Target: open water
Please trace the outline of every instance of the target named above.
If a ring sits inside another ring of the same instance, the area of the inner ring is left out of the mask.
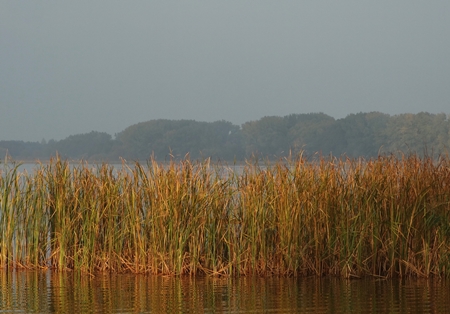
[[[124,274],[100,274],[93,277],[73,272],[31,271],[14,271],[0,270],[0,313],[317,313],[450,313],[450,284],[444,280],[386,280],[366,279],[348,280],[333,278],[250,278],[170,277]]]

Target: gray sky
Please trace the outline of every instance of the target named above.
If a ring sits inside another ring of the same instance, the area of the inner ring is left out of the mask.
[[[0,1],[0,140],[39,141],[43,138],[60,140],[70,135],[96,130],[114,135],[132,124],[153,119],[194,119],[200,121],[226,120],[238,124],[270,115],[282,116],[293,113],[323,112],[339,119],[351,113],[377,111],[392,114],[426,111],[433,113],[450,112],[450,1],[379,0],[303,1],[110,1]]]

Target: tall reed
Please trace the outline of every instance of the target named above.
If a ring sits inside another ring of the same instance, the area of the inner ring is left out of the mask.
[[[167,164],[151,159],[145,164],[138,163],[115,166],[104,164],[94,166],[83,162],[75,164],[56,158],[45,164],[39,164],[33,173],[20,172],[18,164],[4,163],[0,178],[0,268],[48,268],[78,270],[89,273],[104,271],[179,275],[183,274],[234,275],[280,275],[284,276],[333,275],[346,277],[379,276],[383,277],[410,276],[449,276],[450,270],[450,160],[446,155],[437,160],[415,156],[383,156],[369,160],[328,157],[310,161],[300,156],[269,164],[249,163],[237,169],[209,161],[193,162],[188,159]]]

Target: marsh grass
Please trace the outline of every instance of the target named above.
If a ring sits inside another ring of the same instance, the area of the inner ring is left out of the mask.
[[[145,164],[124,164],[120,167],[104,164],[93,166],[86,163],[72,164],[58,158],[53,159],[47,164],[39,164],[34,173],[18,172],[18,164],[4,163],[0,179],[0,268],[52,268],[60,270],[77,270],[93,274],[100,271],[180,275],[185,274],[282,276],[333,275],[351,278],[366,276],[388,277],[407,276],[448,276],[450,271],[450,161],[447,155],[437,160],[415,156],[381,156],[377,159],[361,160],[328,157],[310,161],[300,155],[295,159],[289,159],[270,164],[248,163],[238,172],[224,165],[185,160],[163,164],[151,159]]]

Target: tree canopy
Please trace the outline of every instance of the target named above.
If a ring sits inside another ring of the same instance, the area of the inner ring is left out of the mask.
[[[8,154],[16,159],[45,159],[57,153],[66,158],[73,159],[108,160],[117,160],[123,158],[134,160],[144,160],[152,156],[160,160],[167,160],[173,158],[180,159],[188,155],[193,159],[212,158],[217,160],[242,161],[255,155],[264,158],[276,159],[301,152],[312,154],[318,153],[322,154],[345,155],[351,157],[375,157],[379,154],[403,153],[434,154],[447,153],[450,143],[450,123],[448,115],[427,113],[390,115],[378,112],[361,113],[351,114],[341,119],[336,119],[323,113],[293,114],[284,117],[274,116],[267,116],[255,121],[250,121],[239,126],[227,121],[203,122],[192,120],[169,120],[161,119],[138,123],[130,126],[113,137],[106,133],[92,131],[84,134],[72,135],[60,141],[23,142],[19,141],[0,141],[0,154]]]

